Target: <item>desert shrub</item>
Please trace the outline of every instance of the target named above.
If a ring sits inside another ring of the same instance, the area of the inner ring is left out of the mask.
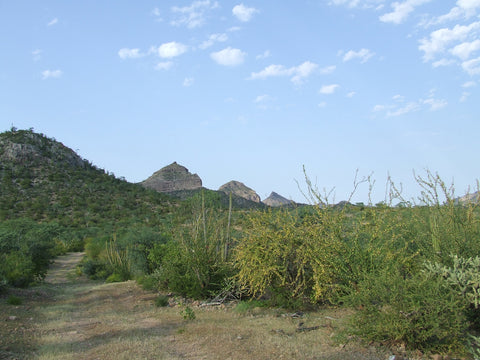
[[[229,262],[229,247],[230,241],[228,215],[218,210],[206,209],[203,202],[200,207],[192,209],[194,217],[186,223],[181,225],[174,233],[171,240],[166,243],[156,243],[149,253],[148,258],[150,262],[156,269],[153,275],[158,281],[159,286],[179,294],[193,298],[203,298],[208,297],[222,289],[226,281],[232,274],[232,268]]]
[[[158,307],[167,307],[169,304],[169,300],[168,296],[163,295],[159,295],[155,300],[155,305]]]
[[[141,276],[136,278],[137,283],[141,286],[143,290],[151,291],[153,290],[157,290],[158,288],[158,280],[156,279],[151,275],[143,275]]]
[[[130,279],[124,279],[122,275],[117,273],[113,273],[105,279],[105,282],[108,283],[122,282]]]
[[[180,311],[180,315],[182,316],[185,321],[192,321],[196,319],[196,315],[194,311],[191,307],[187,306],[185,306],[185,308]]]
[[[62,244],[56,238],[65,230],[55,223],[45,224],[39,224],[31,220],[23,219],[5,221],[0,224],[0,260],[2,263],[0,270],[0,280],[7,281],[10,285],[23,287],[28,285],[35,281],[44,279],[52,258],[64,251]]]
[[[10,305],[20,305],[24,302],[23,301],[20,297],[14,295],[10,295],[7,299],[7,303]]]
[[[423,272],[409,279],[404,279],[401,274],[386,272],[380,276],[362,281],[355,301],[360,309],[353,318],[354,332],[367,340],[390,344],[402,345],[411,350],[419,349],[425,352],[434,350],[438,352],[461,351],[464,343],[465,332],[469,326],[465,314],[465,302],[453,289],[446,287],[442,281]]]

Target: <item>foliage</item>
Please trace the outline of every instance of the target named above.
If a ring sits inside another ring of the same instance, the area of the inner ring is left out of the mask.
[[[353,319],[354,332],[367,340],[406,346],[409,349],[419,349],[423,351],[429,351],[446,352],[454,350],[461,350],[464,335],[468,325],[464,311],[465,303],[453,290],[447,287],[438,279],[422,273],[406,280],[399,274],[394,274],[387,272],[380,277],[372,278],[361,283],[356,300],[361,310],[356,313]]]
[[[182,316],[184,320],[189,321],[195,320],[196,319],[196,315],[194,311],[191,307],[187,306],[185,306],[185,308],[180,311],[180,315]]]
[[[31,220],[24,219],[5,221],[0,224],[0,262],[2,265],[0,268],[0,281],[4,281],[13,286],[24,287],[37,280],[41,280],[44,278],[49,265],[52,258],[64,252],[65,248],[57,237],[65,230],[56,223],[44,224],[39,224]]]
[[[7,303],[11,305],[20,305],[24,302],[23,301],[20,297],[14,295],[10,295],[7,299]]]
[[[156,243],[149,255],[149,259],[157,268],[154,275],[158,280],[161,287],[167,288],[174,292],[193,298],[207,297],[222,289],[225,280],[231,275],[232,271],[230,264],[228,263],[230,242],[231,242],[228,219],[228,214],[219,211],[207,210],[202,202],[199,208],[193,209],[193,219],[186,223],[172,235],[172,239],[166,244]]]
[[[168,296],[163,295],[159,295],[155,300],[155,305],[158,307],[165,307],[169,305],[169,300]]]

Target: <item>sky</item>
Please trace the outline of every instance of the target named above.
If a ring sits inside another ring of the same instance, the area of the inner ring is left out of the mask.
[[[369,176],[376,181],[371,192],[367,184],[361,184],[351,200],[355,202],[384,201],[388,176],[401,188],[406,199],[415,199],[421,192],[413,174],[436,173],[460,195],[476,186],[480,145],[480,0],[337,0],[231,1],[197,0],[193,1],[129,0],[0,0],[0,131],[31,128],[63,143],[97,166],[131,182],[140,182],[161,168],[175,161],[200,176],[205,187],[215,190],[228,181],[239,180],[265,198],[273,191],[298,202],[306,202],[305,172],[321,193],[331,193],[331,203],[349,198],[355,181]]]

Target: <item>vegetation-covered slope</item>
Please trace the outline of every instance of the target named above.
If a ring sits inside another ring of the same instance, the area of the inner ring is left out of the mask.
[[[26,217],[41,221],[57,221],[62,225],[88,227],[121,222],[141,222],[147,224],[158,223],[170,207],[173,200],[167,196],[117,178],[105,171],[96,167],[86,160],[80,158],[76,153],[55,140],[29,130],[12,130],[0,134],[0,186],[2,190],[0,194],[0,220],[12,219]]]

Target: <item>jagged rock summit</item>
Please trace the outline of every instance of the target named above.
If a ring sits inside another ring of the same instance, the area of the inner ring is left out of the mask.
[[[227,194],[233,193],[232,194],[243,198],[257,203],[261,203],[260,196],[252,189],[248,187],[244,184],[238,181],[230,181],[220,187],[218,191],[221,191]]]
[[[191,174],[187,168],[174,162],[173,163],[157,171],[141,183],[142,186],[161,192],[167,193],[182,190],[194,190],[202,187],[202,179],[196,174]]]
[[[269,206],[273,207],[277,207],[282,206],[291,205],[295,204],[295,202],[291,200],[289,200],[275,192],[272,192],[269,197],[263,200],[263,203]]]

